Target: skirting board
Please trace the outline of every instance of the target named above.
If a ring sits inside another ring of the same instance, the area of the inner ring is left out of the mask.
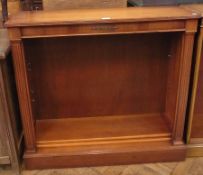
[[[7,165],[11,163],[9,157],[10,156],[3,156],[1,157],[0,158],[0,165]]]
[[[43,148],[37,149],[37,153],[25,153],[24,157],[26,169],[37,169],[58,168],[77,167],[102,166],[119,165],[141,163],[163,162],[170,161],[181,161],[185,159],[186,155],[186,145],[173,145],[170,143],[163,143],[157,142],[159,143],[149,143],[148,145],[144,144],[136,145],[131,144],[119,145],[112,145],[100,146],[95,148],[95,146],[91,147],[91,146],[86,147],[62,148]]]
[[[187,157],[199,157],[203,156],[203,144],[191,144],[187,146]]]

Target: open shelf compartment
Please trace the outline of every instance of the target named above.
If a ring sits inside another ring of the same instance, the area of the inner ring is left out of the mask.
[[[24,154],[25,166],[30,169],[37,168],[52,168],[82,166],[93,166],[152,162],[161,161],[176,161],[185,159],[186,151],[183,141],[183,133],[190,74],[194,36],[196,32],[199,15],[179,7],[144,7],[137,8],[82,10],[75,10],[56,12],[23,12],[10,18],[6,25],[9,29],[9,33],[14,60],[15,73],[21,112],[25,136],[26,149]]]
[[[32,105],[34,117],[36,121],[36,142],[38,148],[63,147],[87,145],[94,145],[114,143],[132,143],[160,141],[171,141],[175,107],[177,80],[173,73],[177,70],[178,54],[178,50],[176,46],[181,40],[182,32],[171,33],[129,34],[118,35],[86,36],[55,38],[24,39],[26,58],[29,65],[28,72],[33,101]]]
[[[39,148],[46,147],[62,147],[84,145],[106,144],[107,142],[116,143],[140,142],[159,141],[166,141],[171,140],[171,134],[169,129],[167,125],[162,116],[158,114],[150,115],[140,115],[118,116],[92,117],[78,118],[58,119],[38,120],[36,124],[37,138],[37,145]]]

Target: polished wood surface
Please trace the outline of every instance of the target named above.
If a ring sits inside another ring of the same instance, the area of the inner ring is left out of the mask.
[[[0,32],[0,46],[1,55],[0,60],[0,164],[11,165],[16,174],[18,174],[20,169],[20,159],[22,148],[22,141],[23,137],[20,118],[20,114],[19,109],[15,83],[14,79],[12,75],[14,74],[13,70],[12,57],[10,51],[10,47],[7,30],[5,29],[1,29]]]
[[[203,134],[202,130],[203,124],[203,112],[202,108],[203,104],[203,85],[202,87],[203,81],[203,60],[202,62],[203,56],[203,51],[202,47],[203,37],[202,18],[200,23],[198,36],[196,40],[195,46],[194,63],[193,78],[192,76],[191,87],[192,87],[191,96],[189,103],[189,114],[187,135],[188,149],[188,155],[191,156],[198,156],[198,152],[200,157],[203,155],[200,150],[202,149],[203,151]],[[194,4],[190,5],[184,5],[183,7],[187,9],[191,9],[193,12],[202,14],[203,16],[203,4]]]
[[[193,124],[193,128],[191,132],[191,137],[194,138],[203,138],[203,134],[202,130],[203,124],[203,107],[202,109],[203,103],[203,60],[203,51],[201,51],[201,59],[200,63],[198,81],[196,98],[194,112]]]
[[[203,144],[200,144],[200,142],[198,143],[194,143],[187,145],[187,157],[202,157],[203,155],[203,151],[202,147],[203,149]]]
[[[193,84],[192,101],[190,110],[192,110],[190,112],[188,136],[188,143],[190,143],[189,155],[192,156],[192,155],[197,156],[198,156],[197,152],[201,153],[198,155],[201,156],[202,156],[201,151],[196,151],[196,149],[198,150],[203,149],[203,134],[202,130],[203,124],[203,112],[202,108],[203,102],[203,86],[202,88],[203,78],[202,80],[203,74],[202,70],[203,66],[202,55],[203,54],[202,50],[203,34],[203,28],[200,29],[199,37],[199,41],[197,47],[196,67],[195,68],[194,79]],[[193,145],[193,149],[192,147]]]
[[[118,23],[108,23],[96,24],[98,23],[93,24],[89,24],[69,25],[60,26],[56,27],[46,26],[40,27],[42,26],[30,27],[21,27],[20,34],[21,32],[22,38],[41,38],[46,36],[48,39],[48,37],[67,36],[82,36],[99,35],[124,34],[146,33],[167,32],[176,32],[185,31],[185,22],[181,20],[177,20],[179,21],[165,21],[147,22],[147,26],[145,23],[136,23],[128,22],[124,24],[120,22]]]
[[[27,168],[38,168],[121,164],[173,160],[182,160],[185,156],[185,147],[183,143],[183,133],[190,74],[194,36],[197,29],[198,14],[179,7],[151,7],[147,8],[90,10],[51,12],[27,12],[11,17],[7,24],[11,41],[12,50],[14,55],[14,64],[20,105],[25,135],[26,151],[24,157]]]
[[[22,121],[24,127],[24,131],[25,143],[27,147],[27,149],[33,152],[34,150],[35,152],[35,136],[34,121],[34,117],[32,116],[31,101],[29,89],[29,84],[28,86],[27,79],[26,68],[24,60],[24,54],[23,49],[22,51],[23,46],[21,42],[17,42],[12,44],[12,52],[14,53],[14,57],[13,62],[15,66],[14,68],[15,72],[17,88],[19,99],[21,115],[26,118],[23,118]]]
[[[36,126],[37,147],[61,147],[77,145],[83,146],[81,145],[104,144],[108,144],[108,140],[113,143],[132,142],[148,142],[154,140],[170,140],[171,134],[166,122],[163,117],[158,114],[145,114],[140,115],[118,116],[98,117],[100,116],[92,117],[77,118],[69,119],[61,119],[39,120],[37,121]],[[65,129],[68,128],[68,130]]]
[[[115,115],[141,114],[144,113],[164,113],[165,105],[167,74],[170,50],[171,34],[148,34],[143,35],[98,36],[58,38],[24,40],[25,56],[29,65],[28,75],[32,92],[33,106],[36,119],[49,119],[69,117]],[[80,47],[85,45],[88,43],[87,47]],[[180,34],[175,37],[180,38]],[[148,49],[148,53],[143,51]],[[166,44],[165,40],[169,40]],[[156,45],[152,44],[156,41]],[[158,50],[162,47],[161,51]]]
[[[26,26],[30,26],[51,25],[55,24],[56,25],[75,24],[90,23],[102,23],[119,22],[123,22],[154,21],[165,20],[165,21],[169,20],[188,19],[193,19],[198,17],[199,15],[183,8],[177,7],[138,7],[136,8],[128,8],[96,9],[91,9],[84,10],[80,9],[76,10],[58,11],[44,11],[20,12],[16,15],[10,16],[8,21],[6,24],[7,27]]]
[[[203,4],[199,3],[201,4],[194,4],[182,5],[183,8],[187,9],[196,13],[198,13],[202,15],[203,13]]]
[[[36,153],[30,153],[25,155],[25,166],[31,169],[36,169],[53,168],[76,167],[84,167],[95,166],[95,164],[98,166],[123,165],[137,163],[149,162],[182,161],[186,155],[186,151],[185,146],[181,145],[176,146],[172,146],[170,141],[164,141],[154,142],[152,141],[148,143],[144,142],[145,143],[131,143],[100,145],[74,146],[70,147],[50,148],[39,148]]]
[[[203,114],[201,113],[197,113],[199,114],[195,114],[193,119],[193,123],[191,136],[190,140],[191,138],[191,143],[193,139],[198,138],[203,138],[203,133],[202,129],[203,125]]]

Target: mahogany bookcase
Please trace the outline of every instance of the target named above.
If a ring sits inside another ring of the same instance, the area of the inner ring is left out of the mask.
[[[202,46],[203,38],[203,27],[202,25],[203,23],[202,18],[199,26],[198,35],[195,45],[194,65],[193,78],[192,76],[191,87],[192,91],[191,92],[191,99],[189,102],[189,114],[188,127],[187,134],[188,152],[188,156],[203,156],[203,60],[203,50]],[[192,10],[203,15],[203,4],[194,4],[192,5],[185,5],[184,7],[188,9]]]
[[[176,161],[183,160],[186,155],[186,148],[183,142],[183,134],[189,83],[194,38],[197,28],[198,14],[179,7],[142,7],[137,8],[55,11],[22,12],[9,18],[7,25],[10,37],[17,85],[25,137],[26,150],[24,156],[25,164],[28,169],[43,168],[53,168],[107,165],[165,161]]]
[[[20,161],[23,145],[23,135],[20,118],[20,113],[18,105],[17,93],[16,89],[13,69],[12,62],[12,55],[11,55],[9,42],[7,30],[0,27],[0,166],[6,166],[11,165],[13,174],[20,175]]]

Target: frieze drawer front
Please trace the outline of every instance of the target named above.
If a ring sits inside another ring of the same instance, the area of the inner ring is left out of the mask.
[[[106,34],[112,34],[133,33],[140,33],[164,31],[166,32],[170,30],[171,31],[184,31],[185,29],[185,23],[184,21],[180,21],[170,22],[166,21],[168,22],[151,22],[145,23],[141,22],[137,23],[130,22],[132,23],[127,23],[121,24],[123,23],[115,24],[90,24],[76,25],[60,26],[54,27],[56,26],[50,27],[51,26],[41,27],[33,27],[35,28],[29,27],[22,27],[21,31],[22,35],[22,37],[26,38],[33,37],[54,36],[61,35],[85,35]]]

